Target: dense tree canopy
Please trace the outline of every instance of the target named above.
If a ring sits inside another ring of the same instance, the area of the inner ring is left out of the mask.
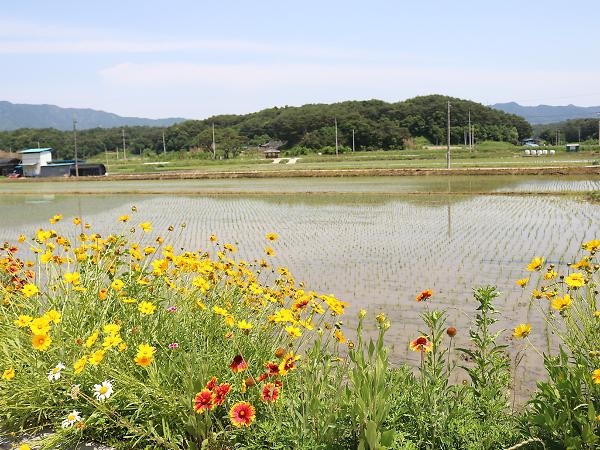
[[[574,119],[550,124],[538,125],[535,126],[535,135],[549,143],[555,143],[557,136],[557,131],[559,131],[559,137],[562,142],[574,142],[590,140],[598,140],[599,126],[598,119],[591,119]]]
[[[162,134],[164,131],[166,152],[196,149],[212,154],[212,125],[214,123],[218,157],[234,157],[243,147],[261,144],[272,140],[283,141],[285,148],[301,147],[314,150],[334,145],[335,139],[334,120],[338,125],[338,139],[341,146],[351,147],[353,132],[356,150],[402,149],[407,139],[414,137],[423,137],[434,143],[444,144],[446,140],[447,102],[451,101],[451,143],[463,143],[470,111],[476,139],[515,142],[531,135],[531,126],[522,118],[496,110],[475,102],[437,95],[430,95],[395,103],[388,103],[380,100],[350,101],[332,104],[311,104],[298,107],[276,107],[245,115],[221,115],[202,120],[185,121],[165,128],[153,127],[125,127],[126,147],[132,154],[163,152]],[[49,129],[20,129],[13,131],[0,133],[0,149],[13,150],[40,146],[55,148],[59,158],[70,158],[73,153],[73,133]],[[78,132],[78,145],[82,158],[123,147],[121,128],[97,128]]]

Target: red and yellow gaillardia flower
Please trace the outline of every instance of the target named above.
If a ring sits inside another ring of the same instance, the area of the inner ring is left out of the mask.
[[[432,297],[433,293],[431,290],[428,289],[423,291],[416,296],[416,301],[419,302],[427,300]]]
[[[212,410],[214,406],[214,393],[208,389],[205,388],[200,391],[196,395],[194,403],[194,409],[197,414],[200,414],[206,410]]]
[[[433,344],[426,336],[420,336],[417,338],[410,342],[410,349],[416,352],[428,352],[432,350]]]
[[[255,418],[255,408],[249,403],[244,401],[240,401],[232,406],[230,413],[230,419],[232,424],[237,427],[243,427],[241,426],[249,427]]]
[[[248,365],[244,359],[241,355],[236,355],[233,360],[233,361],[230,366],[231,370],[235,373],[238,373],[243,371],[247,369]]]

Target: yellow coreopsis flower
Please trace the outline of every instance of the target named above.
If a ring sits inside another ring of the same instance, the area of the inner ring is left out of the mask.
[[[334,333],[334,336],[338,342],[343,344],[344,343],[346,342],[346,338],[343,334],[339,329],[336,329]]]
[[[252,330],[253,325],[245,320],[243,320],[237,322],[237,327],[242,330],[245,331],[249,331],[251,328]]]
[[[29,327],[33,335],[47,335],[50,331],[51,328],[49,319],[42,317],[33,319],[29,324]]]
[[[99,336],[99,330],[96,329],[87,339],[84,345],[89,348],[92,347],[97,340]]]
[[[570,295],[567,294],[563,297],[557,297],[551,301],[552,308],[556,310],[561,311],[567,308],[571,305],[572,301]]]
[[[549,271],[544,274],[544,279],[547,280],[551,280],[556,278],[558,274],[556,271],[549,270]]]
[[[274,251],[271,247],[266,247],[265,250],[266,255],[269,256],[274,256],[276,255]]]
[[[572,288],[576,288],[584,286],[585,282],[585,279],[581,273],[573,273],[565,278],[565,282],[568,286]]]
[[[103,332],[108,335],[115,335],[120,332],[121,326],[118,324],[114,323],[110,323],[103,326]]]
[[[84,369],[87,362],[87,356],[83,356],[74,363],[74,373],[76,374],[80,374],[83,370]]]
[[[47,322],[52,322],[56,324],[60,323],[61,319],[61,314],[57,311],[53,309],[48,311],[42,316],[43,319],[49,321]]]
[[[129,216],[127,215],[121,215],[118,220],[124,223],[128,221],[129,221]]]
[[[154,313],[156,309],[156,305],[150,302],[146,301],[141,301],[138,306],[138,310],[143,314],[150,315]]]
[[[40,292],[36,285],[30,283],[26,284],[21,288],[21,292],[22,292],[24,296],[28,298]]]
[[[296,338],[300,337],[302,334],[300,328],[296,327],[290,325],[285,327],[285,330],[291,337]]]
[[[276,241],[278,239],[278,235],[275,233],[267,233],[265,237],[266,237],[267,240],[272,241]]]
[[[523,288],[526,286],[529,280],[529,278],[522,278],[524,279],[520,279],[515,282],[517,285]]]
[[[25,327],[29,327],[29,326],[33,320],[33,317],[26,315],[20,315],[18,319],[13,322],[16,326],[23,328]]]
[[[582,246],[584,249],[590,252],[594,252],[598,250],[600,247],[600,240],[596,239],[584,243]]]
[[[106,354],[106,350],[97,350],[90,355],[88,361],[90,364],[95,366],[99,365],[104,358],[105,354]]]
[[[149,222],[143,222],[145,223],[140,223],[140,225],[139,225],[145,233],[148,233],[153,230],[152,224]]]
[[[7,381],[11,381],[15,376],[15,372],[14,368],[11,368],[4,370],[1,379]]]
[[[592,379],[595,384],[600,384],[600,369],[597,369],[593,371],[592,375]]]
[[[46,264],[52,261],[53,256],[52,252],[48,251],[47,251],[41,255],[40,256],[40,262]]]
[[[82,221],[81,220],[79,217],[74,217],[72,221],[75,226],[80,225]]]
[[[62,220],[63,216],[61,215],[54,215],[53,217],[49,219],[49,222],[52,224],[54,224]]]
[[[111,284],[111,288],[116,291],[118,291],[122,290],[124,286],[124,282],[123,281],[119,279],[115,279]]]
[[[44,351],[48,349],[51,344],[52,340],[50,336],[46,334],[41,334],[43,335],[33,335],[32,338],[32,345],[36,350],[40,351]]]
[[[79,284],[80,282],[80,274],[77,272],[69,273],[71,272],[66,272],[64,275],[64,279],[65,283],[70,284]]]
[[[515,327],[514,331],[513,336],[519,338],[524,338],[530,334],[531,330],[531,325],[529,324],[521,324],[516,327]]]
[[[527,269],[529,271],[540,271],[543,266],[544,262],[544,258],[540,257],[536,257],[528,264]]]

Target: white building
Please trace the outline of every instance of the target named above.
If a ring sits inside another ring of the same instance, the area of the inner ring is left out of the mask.
[[[28,177],[36,177],[40,175],[42,166],[45,166],[52,161],[52,157],[51,153],[53,149],[51,148],[41,148],[37,149],[29,149],[18,151],[21,155],[23,171],[23,176]]]

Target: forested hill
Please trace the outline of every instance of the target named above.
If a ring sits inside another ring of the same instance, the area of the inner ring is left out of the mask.
[[[570,119],[593,118],[597,118],[600,113],[600,106],[588,107],[582,107],[573,105],[559,106],[544,105],[532,106],[523,106],[513,101],[508,103],[501,103],[492,105],[493,108],[509,113],[518,115],[524,118],[532,124],[547,124],[565,121]]]
[[[390,149],[402,149],[407,139],[421,137],[432,143],[444,144],[446,140],[447,102],[451,101],[451,142],[456,144],[464,142],[464,136],[467,129],[469,110],[477,141],[492,140],[514,142],[531,135],[531,126],[521,117],[505,113],[471,101],[437,95],[419,97],[395,103],[388,103],[380,100],[350,101],[332,104],[311,104],[298,107],[276,107],[245,115],[221,115],[202,120],[189,120],[166,128],[146,127],[131,127],[126,129],[128,148],[135,153],[143,152],[163,152],[162,135],[164,131],[167,151],[197,149],[210,152],[212,137],[212,123],[215,128],[218,149],[224,157],[232,156],[245,146],[262,144],[271,141],[280,141],[284,143],[284,148],[321,149],[335,144],[335,130],[334,121],[337,121],[339,142],[341,146],[351,147],[353,130],[357,150]],[[60,156],[68,156],[72,150],[72,133],[53,130],[38,130],[26,129],[0,133],[0,147],[16,149],[40,145],[55,148]],[[113,150],[121,145],[121,129],[93,129],[81,132],[78,137],[83,153],[89,156],[107,150]]]
[[[186,120],[182,118],[150,119],[131,117],[124,117],[114,114],[91,109],[63,108],[51,105],[15,104],[5,101],[0,101],[0,130],[15,130],[21,128],[54,128],[60,130],[72,130],[73,118],[77,119],[77,125],[79,129],[99,128],[109,128],[123,126],[168,126]]]

